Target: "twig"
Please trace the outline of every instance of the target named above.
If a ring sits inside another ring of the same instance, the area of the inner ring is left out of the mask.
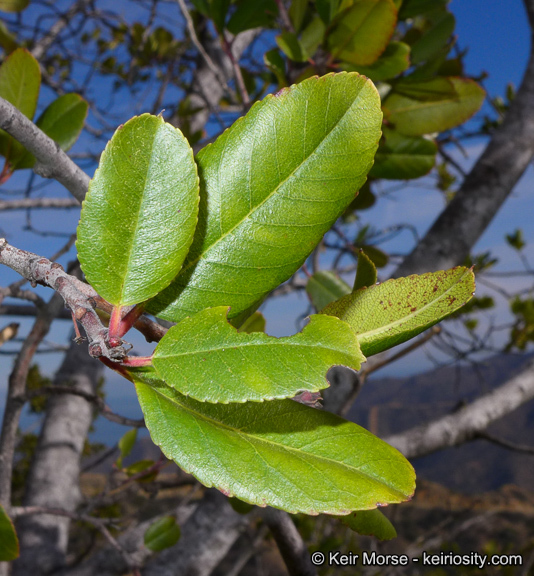
[[[235,561],[232,567],[227,570],[226,576],[239,576],[246,564],[258,550],[263,542],[268,531],[267,526],[263,525],[259,527],[253,540],[247,543],[247,545],[242,547],[239,555]]]
[[[36,43],[31,52],[36,60],[41,60],[47,50],[62,31],[76,14],[81,9],[86,5],[89,4],[91,0],[79,0],[51,26],[46,35],[37,43]]]
[[[127,351],[122,344],[115,346],[110,345],[108,335],[108,329],[104,327],[94,308],[95,303],[78,289],[77,285],[81,283],[66,273],[61,265],[32,253],[13,247],[4,239],[0,239],[0,263],[8,266],[30,281],[34,286],[38,283],[52,288],[60,294],[78,322],[82,324],[89,340],[89,354],[96,358],[103,357],[115,362],[120,361],[126,357]]]
[[[45,134],[40,129],[9,102],[0,97],[0,127],[17,140],[30,152],[35,156],[37,161],[33,168],[34,172],[46,178],[53,178],[65,186],[79,202],[83,200],[87,191],[90,179],[88,175],[79,168],[56,143]]]
[[[366,378],[370,374],[386,365],[392,363],[410,353],[426,343],[433,337],[441,332],[441,327],[435,326],[429,330],[420,338],[393,355],[389,357],[380,358],[377,362],[370,363],[362,369],[361,374],[365,374]]]
[[[268,507],[261,511],[261,515],[269,528],[276,542],[280,552],[288,570],[290,576],[316,576],[316,571],[311,561],[309,552],[290,516],[286,512]]]
[[[77,200],[68,198],[25,198],[23,199],[5,201],[0,201],[0,211],[41,208],[59,208],[63,209],[70,208],[79,208],[80,204]]]
[[[113,422],[123,425],[133,427],[145,427],[144,419],[133,419],[119,415],[113,412],[100,396],[77,389],[69,386],[54,385],[52,386],[44,386],[26,394],[25,398],[29,400],[35,397],[50,394],[70,394],[81,397],[90,402],[95,404],[105,418]]]
[[[534,447],[532,446],[514,443],[494,436],[484,431],[485,432],[479,432],[475,437],[486,440],[494,444],[517,452],[534,455]]]
[[[231,62],[236,82],[237,87],[244,107],[246,110],[250,105],[250,99],[239,64],[235,58],[233,53],[231,44],[223,33],[222,39],[223,49],[225,53]]]
[[[83,514],[79,514],[58,508],[51,508],[40,506],[27,506],[25,507],[14,507],[11,512],[12,517],[15,518],[26,515],[43,514],[66,517],[74,521],[80,521],[90,524],[101,533],[111,546],[119,552],[127,565],[134,574],[140,575],[139,568],[130,555],[119,543],[112,535],[109,531],[106,525],[113,523],[112,519],[97,518]]]
[[[277,4],[282,22],[284,28],[294,33],[295,30],[283,1],[284,0],[276,0],[276,4]]]
[[[206,64],[217,80],[224,92],[228,92],[228,87],[224,76],[203,47],[196,33],[195,27],[184,0],[176,0],[185,19],[189,34],[193,43],[206,63]]]
[[[421,425],[402,433],[385,438],[386,442],[394,446],[408,458],[420,457],[448,447],[456,446],[475,438],[488,427],[491,423],[515,410],[534,397],[534,361],[530,361],[522,371],[507,382],[491,392],[482,396],[458,411],[438,419],[430,423]]]
[[[38,308],[34,306],[18,305],[0,305],[0,315],[4,316],[12,316],[33,317],[37,316],[38,312]],[[60,319],[64,319],[71,320],[71,314],[66,310],[61,310],[56,318]]]
[[[353,389],[348,397],[347,397],[339,411],[340,415],[345,417],[354,403],[359,393],[369,374],[383,367],[392,363],[410,353],[430,340],[435,335],[441,332],[440,326],[434,326],[425,334],[420,338],[404,348],[392,356],[388,356],[386,352],[382,352],[371,358],[368,361],[357,375]]]
[[[99,465],[111,456],[115,454],[119,449],[117,445],[115,445],[103,451],[103,453],[98,456],[95,460],[85,464],[81,468],[80,472],[83,473],[88,471],[98,466]]]

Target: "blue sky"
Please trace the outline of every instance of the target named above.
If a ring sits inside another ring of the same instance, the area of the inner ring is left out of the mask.
[[[468,48],[466,73],[477,76],[484,71],[489,75],[484,84],[490,96],[502,95],[510,81],[518,87],[527,62],[530,35],[522,0],[452,0],[450,8],[457,18],[456,32],[460,49]],[[516,256],[504,245],[503,236],[518,227],[522,227],[527,240],[534,246],[534,231],[530,222],[534,209],[534,176],[530,168],[476,247],[475,252],[491,249],[503,259],[501,266],[519,268]],[[398,222],[400,213],[407,215],[404,219],[415,225],[423,234],[443,206],[443,197],[423,181],[401,192],[394,194],[391,201],[381,202],[366,214],[374,225],[379,227]],[[295,332],[295,315],[306,310],[308,300],[303,295],[271,301],[265,308],[269,332],[278,336]],[[25,233],[15,233],[24,224],[25,212],[13,212],[0,215],[0,228],[7,232],[11,241],[21,247],[50,256],[64,240],[52,239],[40,239]],[[136,412],[135,401],[128,393],[130,384],[111,376],[108,387],[111,403],[120,411],[122,406]],[[35,215],[36,224],[50,229],[50,219],[55,217],[54,226],[57,230],[71,231],[76,220],[75,212],[50,212]],[[422,354],[397,364],[384,372],[390,374],[406,374],[423,370],[429,366]],[[6,376],[11,362],[11,357],[0,356],[0,407],[3,403]],[[70,329],[67,322],[58,322],[48,339],[63,344]],[[469,148],[470,159],[457,158],[467,166],[471,164],[484,147],[481,141],[474,141]],[[60,360],[59,355],[40,356],[46,373],[51,374]],[[0,268],[0,283],[4,285],[16,279],[16,275]],[[411,239],[403,236],[396,240],[396,251],[408,249]],[[133,337],[133,341],[140,353],[149,353],[148,349],[142,338]],[[50,195],[68,196],[58,184],[51,184]],[[505,318],[506,304],[502,302],[496,313],[499,319]],[[31,322],[23,319],[21,329],[22,337],[28,332]],[[43,290],[42,294],[49,298],[50,293]],[[534,258],[534,252],[529,248],[528,253]]]

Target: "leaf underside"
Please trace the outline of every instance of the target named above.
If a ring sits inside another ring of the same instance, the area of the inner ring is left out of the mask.
[[[283,338],[277,338],[258,332],[251,334],[239,332],[227,322],[227,307],[217,307],[204,310],[171,328],[158,345],[153,356],[152,363],[161,377],[167,384],[181,393],[201,401],[217,403],[260,401],[293,397],[301,391],[316,392],[328,386],[326,374],[333,365],[345,365],[357,371],[364,360],[354,333],[347,324],[331,316],[312,316],[309,323],[300,334]]]
[[[148,304],[148,311],[167,320],[178,321],[205,308],[224,305],[231,306],[229,317],[233,318],[254,307],[274,288],[289,278],[302,264],[324,234],[344,211],[362,185],[371,166],[380,135],[381,117],[379,96],[371,81],[354,73],[341,73],[307,80],[255,104],[248,114],[197,155],[201,185],[199,223],[192,246],[182,269],[171,285]]]
[[[485,98],[485,91],[473,80],[462,78],[447,78],[454,90],[454,95],[436,93],[429,99],[430,93],[424,96],[418,97],[392,93],[385,101],[383,107],[385,117],[392,123],[399,132],[409,136],[416,136],[448,130],[463,123],[479,110]],[[446,79],[441,78],[418,84],[423,89],[425,85],[431,88]]]
[[[471,270],[464,267],[457,267],[450,270],[410,276],[405,278],[394,279],[354,292],[327,306],[321,313],[337,316],[348,323],[356,334],[364,355],[369,356],[390,348],[412,338],[462,307],[473,295],[475,288],[474,276]]]
[[[399,452],[362,428],[332,414],[311,408],[290,400],[228,405],[201,403],[185,397],[155,378],[153,368],[129,370],[134,379],[139,399],[151,437],[166,455],[208,487],[214,486],[226,494],[260,506],[268,505],[295,513],[344,515],[353,510],[374,508],[378,505],[404,501],[413,494],[415,477],[412,466]]]
[[[326,270],[320,270],[312,275],[309,279],[306,285],[306,291],[310,298],[316,310],[319,311],[332,302],[351,292],[349,285],[343,280],[337,276],[334,272]]]

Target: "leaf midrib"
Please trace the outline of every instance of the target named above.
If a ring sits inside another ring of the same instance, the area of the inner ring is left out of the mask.
[[[325,345],[317,344],[309,344],[297,342],[278,342],[283,338],[279,338],[277,342],[255,343],[243,343],[243,344],[234,342],[223,346],[211,348],[199,349],[189,352],[177,353],[170,355],[158,355],[154,358],[173,358],[185,356],[189,356],[206,352],[216,352],[245,347],[254,347],[263,348],[273,346],[281,346],[285,347],[290,346],[297,346],[301,348],[320,348],[329,351],[335,352],[346,355],[350,355],[348,352],[329,347]]]
[[[128,252],[128,256],[125,260],[126,265],[124,269],[125,271],[121,282],[119,302],[119,305],[123,305],[122,301],[124,297],[126,285],[132,270],[131,263],[133,251],[136,244],[135,239],[136,239],[140,224],[142,207],[144,203],[144,197],[148,175],[149,174],[153,159],[153,152],[155,139],[160,128],[157,124],[150,146],[150,160],[146,171],[145,171],[139,205],[136,218],[135,227],[131,236],[131,240]],[[135,288],[135,292],[138,292],[139,288]]]
[[[356,467],[324,456],[320,456],[311,452],[306,452],[285,444],[279,443],[239,430],[210,417],[206,416],[175,400],[170,398],[155,388],[141,381],[141,384],[147,386],[157,394],[162,397],[175,404],[181,409],[213,426],[220,427],[248,440],[252,437],[256,442],[265,444],[269,446],[275,446],[279,449],[285,450],[296,453],[301,458],[305,455],[317,460],[332,463],[337,466],[345,468],[351,472],[371,480],[389,488],[394,493],[406,498],[406,495],[390,484],[369,474],[364,472]],[[160,410],[163,415],[165,412],[162,408],[160,402]]]
[[[325,136],[302,162],[297,165],[275,188],[272,192],[267,195],[261,202],[252,209],[241,219],[225,233],[218,238],[210,245],[205,248],[202,253],[182,267],[177,278],[186,272],[192,266],[196,264],[213,248],[231,234],[248,219],[277,193],[281,186],[285,184],[302,167],[312,158],[317,150],[327,139],[351,110],[360,97],[363,90],[367,85],[369,81],[365,81],[361,86],[357,94],[350,105],[342,115],[331,128]],[[271,100],[274,96],[270,95],[265,99]],[[332,86],[330,86],[330,91],[332,90]]]
[[[470,270],[465,271],[461,277],[436,299],[423,306],[416,311],[405,316],[401,319],[379,327],[373,330],[357,334],[358,339],[361,341],[399,325],[419,316],[422,312],[430,307],[435,305],[451,291],[459,285],[465,277],[471,274]]]

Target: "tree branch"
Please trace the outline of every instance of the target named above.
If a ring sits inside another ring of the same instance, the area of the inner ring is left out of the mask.
[[[80,207],[80,203],[76,199],[62,198],[26,198],[22,199],[5,201],[0,201],[0,211],[39,208],[59,208],[63,209]]]
[[[12,508],[12,517],[17,518],[33,515],[47,515],[63,517],[71,520],[89,523],[101,533],[107,541],[123,558],[128,567],[132,570],[134,575],[141,576],[137,566],[128,553],[111,534],[106,525],[112,522],[112,520],[97,518],[87,515],[81,514],[77,514],[69,510],[59,508],[44,506],[25,506]]]
[[[79,168],[56,143],[45,134],[30,120],[8,101],[0,97],[0,127],[23,145],[29,151],[34,155],[37,160],[33,169],[35,173],[46,178],[53,178],[65,186],[79,202],[83,200],[87,191],[90,179],[88,175]]]
[[[528,401],[534,398],[534,361],[530,361],[524,369],[518,374],[492,392],[484,395],[455,413],[448,415],[430,423],[418,426],[405,432],[385,438],[385,441],[395,447],[408,458],[420,457],[448,447],[456,446],[479,436],[490,424],[515,410]]]
[[[66,273],[61,265],[32,253],[21,250],[9,245],[5,239],[0,239],[0,264],[4,264],[17,272],[35,285],[39,283],[52,288],[58,292],[72,312],[74,318],[83,325],[89,341],[89,352],[91,356],[96,358],[103,357],[115,362],[119,361],[126,357],[127,353],[126,349],[121,345],[114,347],[109,343],[108,329],[103,326],[95,310],[96,302],[91,302],[90,298],[78,289],[79,281]]]
[[[63,306],[62,299],[58,294],[54,294],[49,303],[40,310],[30,333],[23,343],[22,348],[16,359],[14,367],[9,377],[8,394],[2,424],[2,428],[0,436],[0,502],[9,513],[11,504],[11,488],[14,454],[17,434],[21,412],[24,404],[24,397],[26,386],[26,382],[31,362],[37,348],[48,332],[55,316]]]
[[[113,412],[100,396],[92,392],[78,389],[71,386],[54,385],[52,386],[44,386],[26,394],[26,400],[39,396],[46,395],[69,394],[83,398],[97,407],[101,415],[110,421],[126,426],[133,427],[145,427],[144,419],[133,419],[119,415]]]
[[[309,552],[289,514],[280,510],[269,507],[262,511],[262,515],[272,534],[288,570],[290,576],[316,576],[316,570],[312,564]]]
[[[224,92],[228,91],[228,87],[226,81],[226,79],[204,48],[196,33],[195,27],[184,0],[176,0],[179,6],[186,23],[187,29],[194,45],[202,57],[208,68],[218,82],[221,89]]]
[[[531,25],[531,48],[530,57],[522,83],[500,127],[496,130],[484,152],[472,169],[451,201],[413,251],[394,273],[395,277],[449,268],[461,264],[507,198],[533,158],[534,154],[534,1],[524,0]]]

